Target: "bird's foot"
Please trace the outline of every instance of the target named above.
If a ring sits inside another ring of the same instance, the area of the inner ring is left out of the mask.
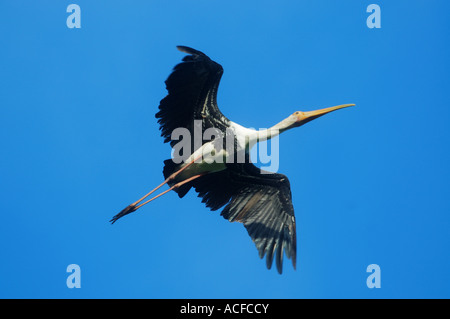
[[[133,212],[137,209],[136,206],[137,205],[131,204],[125,208],[120,212],[117,214],[110,220],[111,224],[114,224],[117,220],[126,215]]]

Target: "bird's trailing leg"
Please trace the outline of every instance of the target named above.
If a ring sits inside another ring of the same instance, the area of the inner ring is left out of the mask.
[[[203,175],[201,174],[193,176],[174,185],[167,190],[160,194],[148,200],[141,204],[142,201],[164,185],[176,178],[176,176],[186,169],[203,156],[199,156],[183,167],[169,176],[165,181],[156,187],[144,196],[135,202],[131,204],[125,208],[111,219],[110,222],[113,224],[120,218],[126,215],[135,211],[139,208],[146,204],[163,195],[170,191],[183,185]]]

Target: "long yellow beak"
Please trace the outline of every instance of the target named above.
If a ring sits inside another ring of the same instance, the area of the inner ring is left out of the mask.
[[[294,113],[297,117],[296,126],[299,126],[304,124],[308,122],[321,116],[336,110],[352,106],[355,106],[355,104],[342,104],[344,105],[333,106],[335,107],[330,107],[312,111],[304,112],[298,112]]]

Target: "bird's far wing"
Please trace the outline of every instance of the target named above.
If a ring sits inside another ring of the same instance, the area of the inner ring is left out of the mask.
[[[291,198],[290,183],[285,175],[264,172],[251,163],[243,164],[227,164],[228,170],[206,175],[196,180],[193,185],[204,203],[214,211],[227,204],[221,214],[225,218],[232,222],[235,221],[242,222],[255,244],[262,259],[266,255],[266,266],[270,269],[275,258],[278,272],[282,274],[283,250],[287,257],[292,259],[293,266],[296,267],[296,228],[294,212]]]
[[[228,125],[229,121],[220,111],[217,104],[217,92],[220,80],[223,73],[223,69],[221,65],[213,61],[203,53],[194,49],[183,46],[176,47],[181,51],[190,54],[183,58],[182,62],[174,67],[173,71],[165,82],[169,94],[160,102],[159,109],[155,116],[160,124],[161,136],[164,136],[164,142],[171,142],[172,147],[179,141],[171,141],[171,135],[174,129],[179,128],[187,128],[193,138],[194,120],[203,120],[202,134],[205,129],[215,127],[224,132]]]

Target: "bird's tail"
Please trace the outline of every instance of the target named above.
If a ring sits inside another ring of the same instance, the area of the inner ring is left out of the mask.
[[[164,161],[163,174],[165,179],[166,179],[176,171],[177,171],[180,165],[181,164],[175,164],[172,159],[168,159]]]
[[[172,159],[168,159],[164,161],[164,163],[163,174],[165,179],[166,179],[174,173],[180,169],[182,164],[178,164],[174,163]],[[173,190],[178,194],[178,196],[181,198],[185,196],[188,192],[192,186],[191,183],[187,183]],[[168,182],[169,186],[174,186],[172,185],[176,183],[175,181],[170,181],[172,182]]]

